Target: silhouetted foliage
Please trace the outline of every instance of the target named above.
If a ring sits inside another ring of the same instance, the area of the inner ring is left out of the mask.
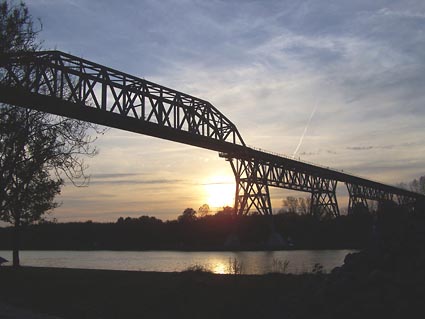
[[[419,179],[415,179],[409,184],[410,190],[418,193],[425,194],[425,176],[421,176]]]
[[[234,208],[229,206],[226,206],[221,209],[223,210],[219,210],[216,214],[217,215],[222,215],[229,216],[233,214],[234,212]]]
[[[207,204],[203,204],[198,210],[198,216],[201,217],[205,217],[205,216],[210,214],[211,211],[209,205]]]
[[[397,186],[408,190],[422,194],[425,194],[425,176],[422,176],[418,178],[420,179],[414,179],[410,182],[406,184],[407,183],[399,183]]]
[[[37,39],[37,35],[41,30],[41,22],[39,30],[34,30],[32,18],[28,11],[28,9],[24,3],[17,4],[13,2],[3,0],[0,3],[0,56],[7,53],[23,52],[36,50],[41,46]]]
[[[142,272],[45,268],[30,267],[19,272],[6,268],[0,270],[0,299],[14,302],[25,307],[65,318],[117,318],[267,318],[420,318],[424,318],[425,256],[424,252],[425,232],[425,217],[424,210],[412,215],[406,215],[396,210],[387,216],[385,211],[377,219],[377,224],[383,233],[387,224],[401,235],[397,237],[387,233],[390,244],[385,240],[360,252],[347,255],[343,267],[336,267],[331,274],[322,274],[322,265],[316,264],[312,270],[316,273],[302,275],[228,276],[207,274],[202,266],[196,265],[187,269],[184,273]],[[336,220],[328,226],[333,228],[343,224],[342,232],[353,222],[362,224],[364,220],[349,216]],[[273,271],[285,274],[288,260],[273,260]],[[230,258],[229,269],[231,273],[240,273],[243,267]],[[99,228],[110,227],[109,235],[121,235],[110,230],[122,224],[99,224]],[[304,216],[284,214],[278,218],[294,218],[306,221],[311,220]],[[68,236],[86,224],[68,226],[68,231],[63,237]],[[224,218],[220,215],[199,219],[195,223]],[[178,226],[187,226],[175,221],[171,223],[164,222],[161,227]],[[313,220],[313,229],[326,222]],[[57,230],[58,234],[64,230],[65,224],[59,224]],[[350,225],[354,230],[358,225]],[[44,290],[40,295],[40,285]],[[102,238],[97,234],[94,239]]]
[[[366,246],[372,241],[372,232],[374,221],[374,215],[370,214],[343,216],[329,220],[317,220],[309,215],[300,215],[293,213],[278,214],[272,217],[268,216],[257,215],[238,217],[233,214],[233,209],[229,207],[212,215],[197,218],[194,209],[187,209],[178,219],[164,222],[154,217],[142,216],[138,218],[120,217],[116,223],[98,223],[94,222],[76,223],[58,223],[44,222],[37,225],[28,226],[23,234],[22,247],[26,249],[64,249],[89,250],[93,249],[120,250],[170,249],[187,250],[224,250],[228,249],[225,244],[229,236],[236,236],[240,242],[239,250],[256,249],[267,249],[266,243],[271,234],[271,222],[273,221],[275,231],[285,239],[291,238],[295,249],[328,249],[361,248]],[[11,244],[9,237],[13,228],[0,228],[0,249],[9,249]]]
[[[304,215],[310,214],[311,199],[307,197],[306,198],[302,197],[297,198],[292,196],[287,196],[286,198],[282,200],[282,207],[279,211],[278,213],[295,213],[299,214]]]
[[[86,132],[91,128],[97,128],[91,124],[50,115],[36,111],[8,105],[0,104],[0,186],[0,219],[13,224],[15,228],[14,236],[13,259],[14,266],[19,266],[19,229],[28,224],[40,220],[47,211],[57,206],[53,198],[60,192],[60,188],[63,183],[62,176],[65,176],[75,184],[84,185],[87,179],[84,173],[86,168],[80,155],[94,156],[97,152],[91,145],[93,140]],[[38,30],[34,32],[32,19],[25,4],[6,1],[0,1],[0,56],[9,53],[32,51],[39,49],[40,45],[37,39]]]
[[[189,222],[193,221],[197,219],[196,212],[193,208],[186,208],[180,216],[178,216],[178,221],[183,223],[185,222]]]

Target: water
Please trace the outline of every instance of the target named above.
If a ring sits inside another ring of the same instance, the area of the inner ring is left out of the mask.
[[[120,270],[155,271],[165,272],[182,271],[194,265],[199,265],[215,273],[222,274],[231,273],[230,261],[237,260],[238,264],[242,265],[243,274],[262,274],[277,271],[296,274],[298,273],[311,272],[315,264],[323,265],[323,272],[330,272],[334,267],[342,265],[345,256],[355,250],[291,250],[291,251],[207,252],[156,251],[20,251],[20,257],[22,266],[53,267]],[[12,257],[12,251],[0,251],[0,255],[10,261]],[[285,268],[285,260],[288,264]]]

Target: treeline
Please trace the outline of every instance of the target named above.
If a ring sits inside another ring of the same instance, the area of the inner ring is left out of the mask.
[[[291,212],[285,212],[270,216],[255,215],[239,217],[232,216],[230,207],[213,215],[198,217],[193,209],[186,209],[177,220],[169,221],[163,221],[154,217],[144,216],[137,218],[120,218],[114,223],[77,222],[69,223],[60,223],[46,222],[28,226],[23,229],[21,239],[21,248],[25,250],[189,250],[266,249],[271,235],[277,233],[295,249],[329,249],[360,248],[365,247],[372,238],[373,222],[373,214],[358,214],[330,219],[318,220],[309,215],[302,215]],[[0,250],[9,250],[12,246],[12,227],[0,228]]]

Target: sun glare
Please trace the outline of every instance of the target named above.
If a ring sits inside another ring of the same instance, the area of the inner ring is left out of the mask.
[[[230,182],[228,178],[224,178],[220,179],[219,177],[215,177],[209,182],[204,185],[206,194],[206,203],[212,208],[221,208],[227,206],[233,206],[234,203],[235,187],[234,183]]]
[[[213,273],[218,274],[227,274],[228,272],[227,268],[225,263],[221,261],[216,261],[218,262],[213,263],[213,267],[212,269]]]

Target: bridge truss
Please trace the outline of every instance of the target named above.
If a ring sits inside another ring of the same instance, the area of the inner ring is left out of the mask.
[[[1,102],[32,108],[50,113],[66,116],[139,133],[201,147],[205,146],[222,149],[219,145],[245,145],[235,125],[210,103],[197,98],[104,66],[58,51],[43,51],[3,57],[0,67],[0,84]]]
[[[339,211],[336,193],[337,183],[342,182],[346,184],[349,196],[349,212],[354,211],[356,207],[367,207],[367,200],[396,202],[401,205],[423,205],[425,201],[422,195],[329,169],[294,160],[247,147],[235,125],[209,102],[107,67],[58,51],[43,51],[4,56],[0,56],[0,102],[24,107],[147,135],[217,151],[229,162],[236,178],[235,209],[236,214],[244,215],[254,210],[265,215],[272,215],[269,187],[278,187],[311,193],[311,212],[317,216],[339,216]]]

